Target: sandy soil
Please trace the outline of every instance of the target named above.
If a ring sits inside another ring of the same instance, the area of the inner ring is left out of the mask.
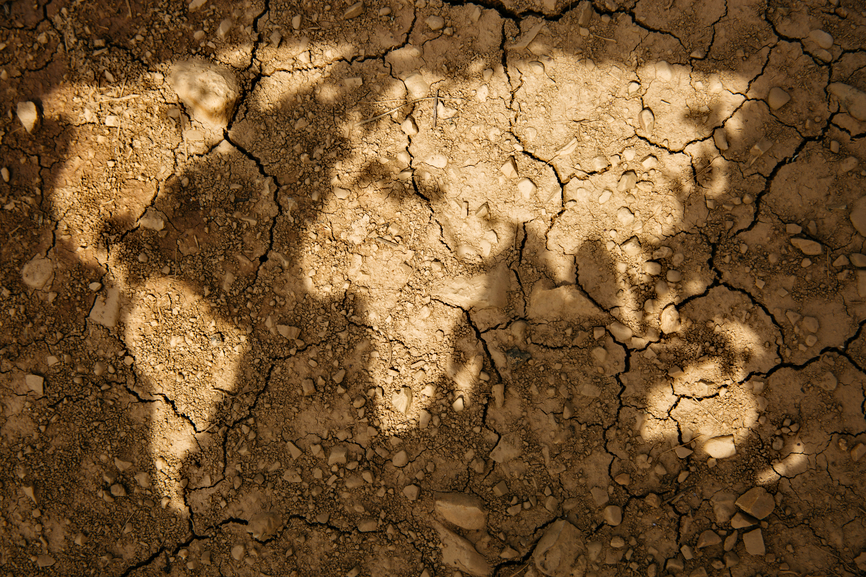
[[[401,576],[856,575],[866,573],[866,334],[866,7],[858,0],[595,0],[483,0],[476,4],[430,0],[195,0],[188,2],[20,0],[0,5],[0,400],[0,565],[3,575]]]

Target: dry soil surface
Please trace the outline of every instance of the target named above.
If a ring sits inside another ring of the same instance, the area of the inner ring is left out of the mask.
[[[53,1],[19,0],[0,5],[0,522],[2,575],[402,576],[853,575],[866,573],[866,239],[866,9],[860,0],[479,0],[477,4],[438,0]]]

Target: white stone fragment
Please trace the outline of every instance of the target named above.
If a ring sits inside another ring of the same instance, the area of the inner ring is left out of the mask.
[[[852,253],[850,256],[850,261],[855,267],[860,268],[866,268],[866,255],[859,253]]]
[[[617,218],[624,227],[628,227],[634,223],[635,217],[631,210],[626,207],[621,207],[617,212]]]
[[[811,317],[804,317],[801,324],[803,328],[807,331],[811,333],[817,333],[820,327],[820,324],[817,318]]]
[[[117,322],[120,309],[120,292],[118,288],[114,287],[109,287],[105,293],[97,296],[89,314],[89,318],[95,322],[109,328],[114,328]]]
[[[31,134],[40,126],[41,119],[39,110],[34,102],[30,101],[25,101],[17,103],[17,115],[20,121],[27,132]]]
[[[717,459],[721,459],[730,457],[736,454],[736,448],[732,434],[708,439],[703,445],[703,450],[711,457]]]
[[[408,412],[411,406],[413,398],[413,393],[411,387],[403,387],[392,395],[392,404],[397,411],[404,414]]]
[[[635,172],[631,170],[624,172],[621,176],[617,186],[618,191],[622,192],[626,192],[631,190],[636,185],[637,181],[637,176]]]
[[[203,61],[196,60],[179,62],[173,65],[169,79],[169,83],[183,102],[191,111],[195,118],[204,124],[215,127],[225,127],[233,114],[240,92],[234,75],[228,68]]]

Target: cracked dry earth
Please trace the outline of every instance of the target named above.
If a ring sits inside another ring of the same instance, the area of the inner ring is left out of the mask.
[[[866,573],[866,333],[866,8],[858,1],[506,0],[463,4],[436,0],[112,2],[21,0],[0,6],[0,177],[0,411],[0,564],[3,575],[405,576],[854,575]]]

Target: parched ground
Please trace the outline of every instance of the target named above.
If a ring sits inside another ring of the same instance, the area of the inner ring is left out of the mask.
[[[3,575],[401,576],[856,575],[866,574],[866,199],[866,8],[860,0],[481,0],[477,3],[435,0],[14,1],[0,5],[0,561]]]

